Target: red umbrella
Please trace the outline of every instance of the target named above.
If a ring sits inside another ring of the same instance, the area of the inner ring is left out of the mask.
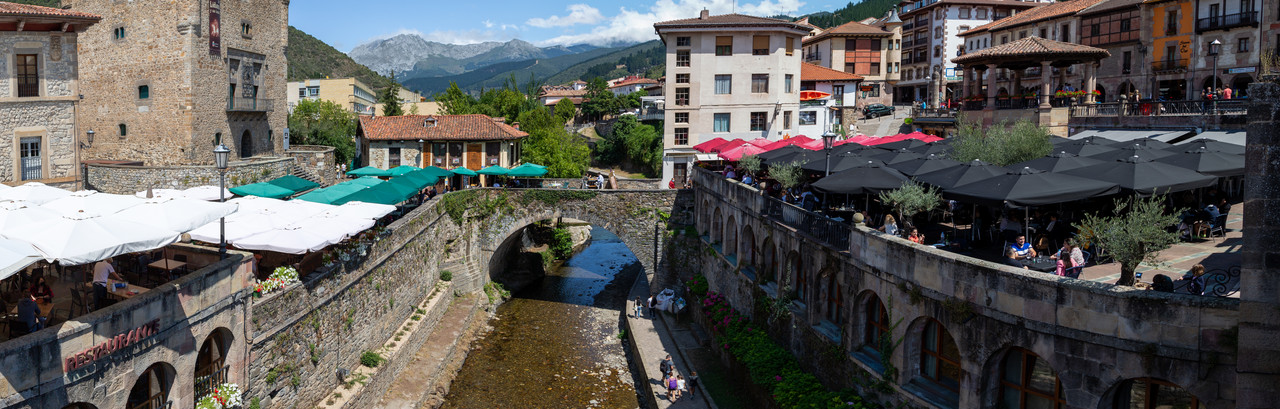
[[[822,140],[818,139],[803,143],[796,145],[803,147],[807,149],[816,150],[820,150],[824,149],[824,145]]]
[[[850,143],[863,144],[869,141],[875,140],[876,138],[863,135],[859,135],[844,140],[838,141],[833,144],[834,146],[838,146]]]
[[[729,142],[721,138],[717,137],[710,140],[701,143],[694,146],[693,149],[700,152],[707,153],[711,152],[715,148],[724,143]]]
[[[725,160],[732,161],[738,161],[742,156],[751,155],[757,155],[766,151],[761,147],[745,142],[736,147],[725,149],[720,152],[719,157]]]
[[[804,136],[798,136],[779,141],[776,141],[762,147],[767,151],[772,151],[782,147],[796,145],[798,146],[804,143],[812,142],[812,139]]]
[[[746,142],[753,145],[759,147],[764,147],[769,145],[775,142],[763,137],[759,138]]]

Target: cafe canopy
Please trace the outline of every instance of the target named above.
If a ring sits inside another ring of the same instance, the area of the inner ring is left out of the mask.
[[[515,167],[510,170],[507,175],[513,177],[540,177],[546,175],[548,172],[547,168],[540,165],[530,163],[526,163]]]
[[[292,175],[288,175],[272,180],[266,183],[287,189],[295,192],[301,192],[320,187],[318,183]]]
[[[412,172],[417,171],[422,169],[417,167],[406,165],[402,165],[397,167],[387,170],[388,176],[398,176],[406,174]]]
[[[367,176],[382,177],[391,176],[391,174],[386,170],[370,166],[360,168],[356,169],[346,172],[346,175],[351,176]]]
[[[499,176],[506,175],[509,171],[509,169],[496,165],[492,165],[475,172],[482,175]]]

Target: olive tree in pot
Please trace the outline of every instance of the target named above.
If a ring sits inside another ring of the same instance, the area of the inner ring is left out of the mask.
[[[881,201],[891,206],[898,215],[905,231],[909,231],[913,226],[913,217],[919,213],[932,210],[942,202],[940,191],[935,187],[927,186],[912,180],[907,182],[897,189],[881,192],[878,196]]]
[[[1177,210],[1166,215],[1163,208],[1164,198],[1159,196],[1146,198],[1117,199],[1114,204],[1114,215],[1104,216],[1097,213],[1087,215],[1079,227],[1079,238],[1084,245],[1095,249],[1100,248],[1105,249],[1108,255],[1121,265],[1121,275],[1115,285],[1134,286],[1136,268],[1143,262],[1156,261],[1158,253],[1178,242],[1178,232],[1165,229],[1178,223]]]

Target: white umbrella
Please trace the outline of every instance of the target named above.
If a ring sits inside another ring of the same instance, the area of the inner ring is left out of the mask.
[[[297,225],[281,229],[273,229],[235,241],[235,247],[251,250],[262,250],[293,254],[301,254],[322,249],[332,244],[329,239],[320,234],[315,234],[315,226]]]
[[[325,236],[331,244],[336,244],[348,238],[359,234],[375,225],[376,221],[370,218],[356,218],[343,215],[322,214],[299,221],[295,225],[306,226],[311,233]]]
[[[230,203],[221,203],[182,198],[154,198],[145,200],[142,204],[124,210],[116,214],[120,218],[180,232],[188,232],[236,212],[237,205]]]
[[[5,279],[13,275],[20,270],[40,260],[41,258],[38,252],[29,243],[17,240],[5,239],[0,239],[0,279]]]
[[[0,190],[0,200],[19,200],[28,202],[34,204],[41,204],[70,195],[72,192],[62,189],[54,188],[38,182],[29,182],[23,185],[9,189]]]
[[[21,235],[14,235],[9,232],[4,232],[4,237],[30,242],[49,262],[56,260],[64,265],[75,265],[89,263],[122,254],[157,249],[177,241],[180,235],[178,232],[122,219],[114,216],[90,216],[76,215],[63,217],[40,225],[38,229],[29,229]]]
[[[309,215],[296,212],[282,212],[265,209],[249,210],[242,201],[238,210],[226,218],[226,242],[235,243],[244,238],[271,230],[285,228],[309,216]],[[215,220],[189,232],[192,239],[213,243],[218,243],[220,238],[220,228],[219,221]]]
[[[175,189],[151,189],[152,198],[182,198],[186,197],[186,193],[184,191]],[[143,190],[135,193],[135,196],[139,198],[147,198],[147,191]]]
[[[62,217],[58,212],[37,206],[30,206],[25,202],[10,202],[0,203],[0,234],[8,233],[19,237],[32,226],[53,221]]]
[[[220,199],[218,186],[205,185],[191,188],[184,190],[183,193],[185,197],[198,200],[211,201],[217,201]],[[235,194],[226,189],[222,189],[226,199],[229,200],[235,196]]]
[[[396,206],[353,201],[341,205],[322,214],[321,216],[332,215],[354,218],[364,218],[377,220],[396,210]]]
[[[41,207],[52,210],[64,215],[82,214],[91,215],[110,215],[143,203],[144,199],[137,198],[132,196],[102,193],[90,190],[72,192],[70,195],[44,203]]]

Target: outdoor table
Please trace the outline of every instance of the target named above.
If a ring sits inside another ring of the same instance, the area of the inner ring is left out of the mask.
[[[149,288],[142,287],[137,285],[126,283],[125,288],[119,289],[116,288],[116,284],[122,282],[108,279],[107,294],[112,297],[117,299],[126,300],[144,292],[149,291]],[[85,283],[85,286],[92,290],[93,283]]]
[[[54,307],[54,302],[49,302],[37,301],[40,317],[50,317],[51,312]],[[18,307],[16,304],[10,309],[9,314],[12,315],[16,315],[18,312]]]
[[[148,264],[149,267],[161,270],[167,272],[171,272],[174,270],[184,267],[187,263],[183,262],[170,259],[162,259]]]
[[[1046,257],[1037,257],[1035,258],[1027,259],[1022,261],[1025,266],[1032,270],[1047,272],[1056,270],[1057,265],[1055,260],[1050,259]]]

